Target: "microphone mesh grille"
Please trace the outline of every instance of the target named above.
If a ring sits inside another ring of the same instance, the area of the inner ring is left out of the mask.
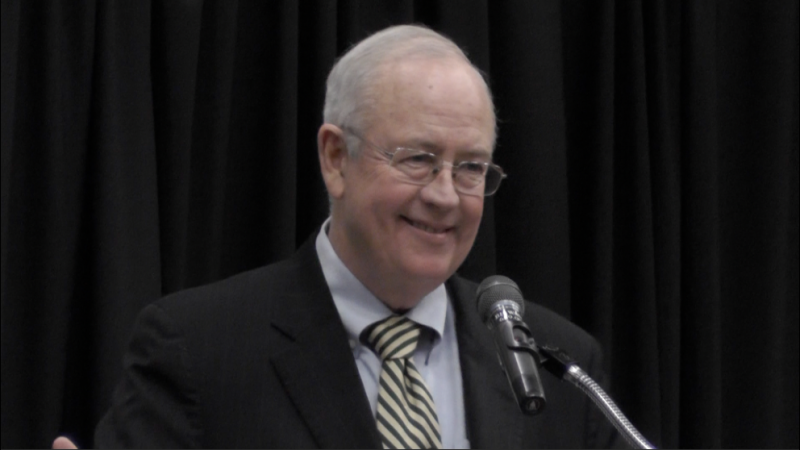
[[[523,297],[519,288],[515,282],[504,276],[496,275],[486,278],[479,286],[477,292],[477,303],[478,311],[482,320],[485,320],[487,314],[491,308],[497,301],[504,300],[509,300],[513,301],[519,305],[519,313],[523,315],[525,306]]]

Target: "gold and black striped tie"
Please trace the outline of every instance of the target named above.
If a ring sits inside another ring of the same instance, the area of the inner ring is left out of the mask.
[[[438,419],[432,397],[412,358],[420,335],[420,326],[405,317],[393,316],[374,325],[367,338],[368,342],[382,360],[376,420],[384,448],[442,448],[441,435]]]

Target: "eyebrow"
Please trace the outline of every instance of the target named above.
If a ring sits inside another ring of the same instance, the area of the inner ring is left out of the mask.
[[[488,160],[492,160],[492,151],[484,148],[477,147],[475,148],[456,152],[457,160],[464,160],[470,158],[487,158]],[[406,145],[401,145],[397,147],[414,148],[427,151],[436,154],[441,153],[442,151],[441,147],[427,140],[412,140]]]
[[[492,159],[492,152],[481,149],[474,149],[476,150],[471,150],[464,152],[458,152],[458,159],[462,160],[478,158],[485,158],[489,161],[493,160]]]

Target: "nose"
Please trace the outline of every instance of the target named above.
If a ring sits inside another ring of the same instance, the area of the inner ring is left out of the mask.
[[[420,192],[421,197],[425,202],[443,209],[449,209],[457,207],[460,201],[460,197],[454,186],[452,168],[452,164],[445,164],[435,175],[434,179],[422,188]]]

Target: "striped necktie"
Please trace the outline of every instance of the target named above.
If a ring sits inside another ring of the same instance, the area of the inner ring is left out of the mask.
[[[402,316],[392,316],[387,319],[374,325],[368,334],[367,341],[379,356],[382,362],[376,419],[384,448],[442,448],[438,419],[432,397],[412,358],[421,332],[421,326]]]

